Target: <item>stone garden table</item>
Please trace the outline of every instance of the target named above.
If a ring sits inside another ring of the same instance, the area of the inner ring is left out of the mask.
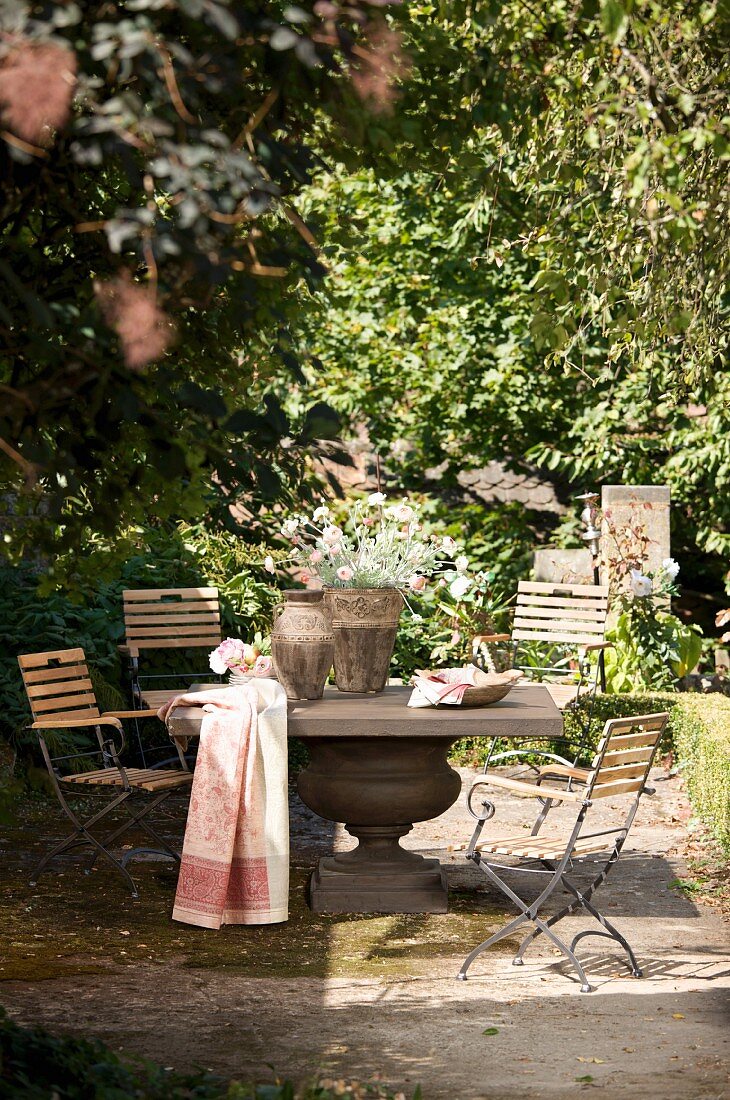
[[[298,776],[297,789],[304,804],[324,819],[344,823],[348,832],[359,840],[356,849],[322,858],[310,881],[310,905],[315,912],[443,913],[447,911],[447,879],[438,859],[427,859],[400,846],[399,841],[418,822],[440,816],[458,799],[462,780],[446,760],[452,744],[464,737],[551,738],[562,735],[563,719],[544,685],[517,685],[504,700],[483,708],[445,707],[412,709],[406,707],[411,687],[390,686],[381,694],[353,695],[326,688],[323,700],[288,702],[288,737],[300,739],[308,748],[311,760]],[[172,738],[198,736],[202,713],[188,708],[176,708],[167,719]]]

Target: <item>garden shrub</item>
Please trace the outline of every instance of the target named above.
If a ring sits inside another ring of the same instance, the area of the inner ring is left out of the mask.
[[[336,1095],[364,1100],[370,1097],[391,1100],[393,1093],[379,1085],[318,1082],[297,1090],[290,1081],[255,1085],[227,1081],[206,1069],[185,1074],[167,1069],[149,1060],[140,1059],[133,1063],[125,1062],[99,1040],[53,1036],[42,1028],[21,1028],[0,1009],[0,1100],[23,1097],[27,1100],[91,1100],[193,1100],[335,1100]],[[417,1087],[414,1100],[421,1094]]]

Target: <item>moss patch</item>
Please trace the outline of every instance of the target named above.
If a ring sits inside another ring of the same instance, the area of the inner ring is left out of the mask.
[[[88,876],[83,873],[86,857],[70,857],[60,870],[47,871],[33,888],[29,883],[30,869],[51,841],[47,830],[59,824],[48,804],[39,801],[22,809],[22,825],[0,833],[0,844],[11,867],[0,886],[0,904],[4,918],[0,925],[0,981],[41,981],[73,975],[91,974],[149,963],[244,974],[250,977],[388,977],[433,972],[433,959],[458,958],[504,922],[504,909],[480,893],[452,891],[449,915],[324,915],[312,913],[306,902],[306,885],[315,860],[299,859],[291,864],[290,919],[286,924],[255,927],[230,926],[216,932],[172,922],[171,914],[177,874],[172,864],[138,861],[130,866],[140,890],[139,900],[132,898],[114,871],[100,863]]]

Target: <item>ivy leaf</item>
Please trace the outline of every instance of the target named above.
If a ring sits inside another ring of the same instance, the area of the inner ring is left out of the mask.
[[[601,24],[603,31],[614,45],[621,41],[625,35],[628,28],[628,15],[624,5],[617,0],[603,0],[601,8]]]

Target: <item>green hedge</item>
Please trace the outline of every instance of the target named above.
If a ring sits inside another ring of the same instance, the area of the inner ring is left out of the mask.
[[[704,695],[686,694],[681,696],[672,713],[674,743],[691,801],[697,813],[712,831],[726,852],[730,855],[730,698],[720,695]]]
[[[726,852],[730,853],[730,699],[721,694],[669,693],[601,694],[596,698],[592,729],[595,744],[607,719],[668,711],[669,717],[667,732],[661,748],[662,753],[673,749],[685,780],[688,792],[695,811],[715,836]],[[486,757],[489,740],[460,741],[454,746],[452,761],[459,764],[480,765]],[[580,711],[566,713],[565,724],[566,733],[577,737],[586,716]]]

